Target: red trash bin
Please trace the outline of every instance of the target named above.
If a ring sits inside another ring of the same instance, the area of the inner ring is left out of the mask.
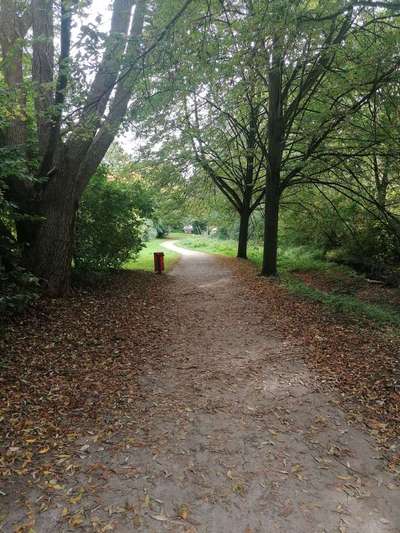
[[[154,266],[155,272],[161,274],[164,270],[164,253],[162,252],[154,252]]]

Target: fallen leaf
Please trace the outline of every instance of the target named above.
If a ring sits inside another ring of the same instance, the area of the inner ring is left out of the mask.
[[[150,515],[151,518],[158,521],[164,522],[169,520],[167,516],[163,514],[159,514],[155,515]]]
[[[187,520],[188,516],[189,513],[188,508],[185,504],[181,504],[178,511],[178,516],[184,520]]]
[[[47,452],[51,449],[48,447],[46,447],[41,449],[37,452],[40,454],[44,454],[49,453]]]
[[[72,527],[79,527],[83,522],[83,517],[81,513],[78,513],[71,517],[71,518],[69,521],[69,525]]]

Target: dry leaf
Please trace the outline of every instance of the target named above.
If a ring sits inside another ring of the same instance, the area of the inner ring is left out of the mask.
[[[71,518],[69,521],[69,525],[72,527],[79,527],[83,522],[83,517],[81,513],[78,513],[71,517]]]
[[[149,516],[155,520],[159,521],[164,522],[169,520],[167,516],[163,514],[159,514],[155,515],[151,515]]]
[[[188,507],[184,504],[182,504],[179,508],[178,512],[178,516],[184,520],[187,520],[189,512]]]

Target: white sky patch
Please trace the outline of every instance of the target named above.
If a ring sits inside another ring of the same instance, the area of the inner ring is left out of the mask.
[[[108,31],[110,26],[111,18],[111,13],[112,3],[108,0],[93,0],[90,10],[89,15],[90,22],[94,23],[99,31],[104,32]],[[96,19],[100,14],[101,20],[100,24],[96,23]]]

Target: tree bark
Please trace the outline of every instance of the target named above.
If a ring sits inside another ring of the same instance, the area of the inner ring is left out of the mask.
[[[239,231],[238,246],[237,257],[240,258],[247,259],[247,252],[248,238],[249,228],[250,214],[250,210],[249,206],[245,209],[244,207],[240,213],[240,224]]]
[[[71,177],[68,162],[64,161],[57,174],[57,178],[50,181],[47,186],[40,203],[39,213],[43,220],[36,227],[35,236],[30,247],[26,251],[27,266],[41,280],[47,293],[53,296],[59,296],[68,292],[70,288],[71,269],[74,237],[74,227],[78,201],[76,197],[75,184]]]
[[[279,208],[281,192],[281,173],[284,130],[282,103],[282,59],[280,38],[277,35],[273,40],[271,59],[271,67],[269,73],[269,103],[268,126],[268,167],[265,197],[266,204],[265,211],[264,240],[263,262],[261,274],[267,276],[277,276],[277,270],[278,224],[279,214]]]
[[[39,150],[41,157],[45,154],[49,141],[51,130],[51,119],[53,100],[53,88],[52,86],[54,74],[54,45],[53,0],[32,0],[32,31],[33,35],[32,44],[32,80],[34,85],[35,99],[35,106],[39,146]]]
[[[21,147],[25,150],[27,133],[26,124],[26,94],[23,73],[23,52],[24,40],[27,30],[23,17],[20,13],[20,9],[16,0],[1,0],[0,5],[0,40],[2,57],[1,68],[8,91],[7,96],[9,100],[8,104],[14,115],[6,130],[6,146]]]
[[[265,224],[264,229],[264,246],[262,270],[262,275],[269,276],[276,276],[278,272],[277,267],[278,232],[279,211],[280,199],[279,180],[276,176],[273,178],[268,180],[266,190]]]
[[[247,250],[250,218],[252,211],[252,200],[255,181],[255,153],[257,141],[257,112],[251,103],[249,113],[249,126],[246,137],[246,172],[244,184],[242,208],[239,212],[240,216],[240,224],[237,257],[247,259]],[[254,93],[252,90],[252,94],[254,97]]]

